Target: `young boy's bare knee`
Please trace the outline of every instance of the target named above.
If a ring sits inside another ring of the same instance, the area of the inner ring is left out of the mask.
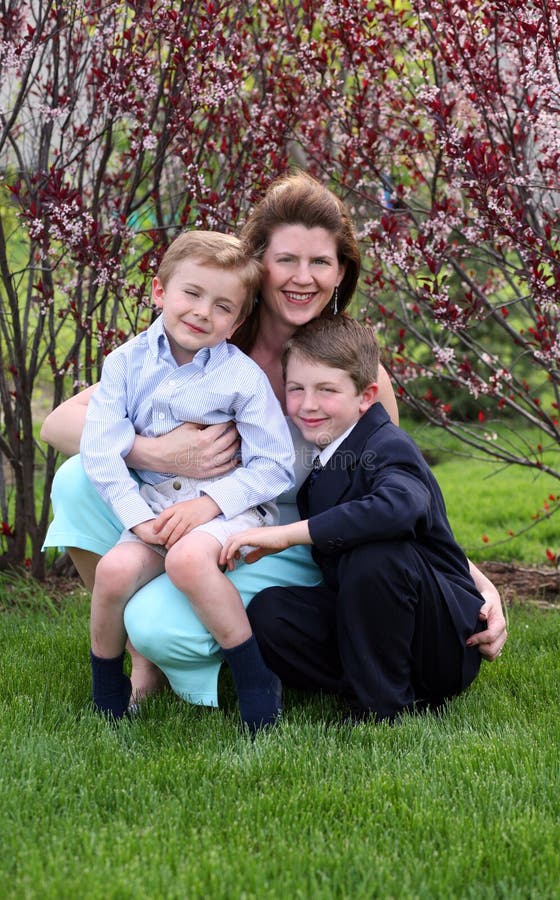
[[[97,594],[101,593],[106,596],[123,597],[127,599],[142,586],[164,570],[163,560],[152,550],[140,544],[128,543],[114,548],[103,557],[98,564],[96,571],[95,586]]]
[[[165,569],[169,577],[174,584],[184,586],[188,584],[194,586],[212,576],[214,570],[219,571],[218,566],[221,550],[221,544],[217,539],[208,533],[195,531],[188,534],[171,547],[166,556],[165,563]]]

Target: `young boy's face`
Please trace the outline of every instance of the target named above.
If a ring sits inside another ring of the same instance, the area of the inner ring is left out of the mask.
[[[229,337],[238,325],[241,312],[246,295],[246,290],[238,272],[219,269],[189,258],[179,262],[165,288],[158,278],[154,278],[152,286],[152,300],[162,311],[164,326],[175,360],[181,365],[191,361],[197,351],[204,347],[212,347]]]
[[[324,448],[359,420],[361,416],[375,401],[377,394],[377,384],[371,383],[359,394],[354,383],[346,371],[318,362],[312,362],[292,352],[288,360],[286,371],[286,401],[288,414],[306,439],[320,448]]]

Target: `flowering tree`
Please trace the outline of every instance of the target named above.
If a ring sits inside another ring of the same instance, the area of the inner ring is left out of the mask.
[[[553,2],[446,2],[427,0],[413,4],[369,4],[376,16],[369,43],[358,15],[333,24],[342,45],[336,154],[329,153],[329,170],[336,173],[341,187],[347,189],[361,222],[368,263],[362,312],[377,324],[399,395],[427,419],[461,438],[473,449],[508,464],[517,464],[559,477],[560,231],[560,4]],[[554,493],[543,503],[546,515],[558,510],[558,497]]]
[[[558,448],[558,201],[560,155],[558,46],[559,4],[550,0],[534,2],[335,0],[263,0],[259,2],[120,0],[107,4],[88,0],[0,0],[0,353],[2,565],[28,563],[36,576],[43,573],[42,545],[57,454],[38,443],[35,404],[40,387],[49,409],[70,392],[96,380],[106,352],[150,320],[146,289],[164,245],[183,227],[235,228],[269,180],[295,163],[331,183],[352,207],[364,241],[364,279],[357,307],[378,326],[399,394],[429,418],[495,458],[560,474],[547,447]],[[533,425],[537,437],[531,447],[491,423],[509,413]],[[39,498],[32,491],[39,468],[44,475]]]
[[[0,486],[3,551],[0,565],[28,563],[35,576],[43,573],[41,546],[48,519],[50,489],[57,455],[37,442],[33,400],[40,385],[55,406],[67,393],[97,380],[104,355],[149,319],[146,288],[161,250],[179,229],[195,225],[231,229],[263,183],[287,166],[287,142],[292,122],[305,116],[305,98],[298,99],[288,71],[271,94],[268,89],[280,68],[286,45],[277,48],[251,5],[220,2],[114,2],[39,0],[4,0],[0,5],[0,163],[2,167],[0,242],[1,301],[0,350],[3,365],[0,375],[2,480]],[[272,6],[268,24],[273,33],[282,25],[291,42],[291,30]],[[46,474],[40,502],[34,497],[35,471],[41,466]]]

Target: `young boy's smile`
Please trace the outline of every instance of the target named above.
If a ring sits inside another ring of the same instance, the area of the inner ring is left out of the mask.
[[[359,393],[348,372],[317,362],[312,362],[295,352],[290,354],[286,369],[286,402],[288,414],[306,439],[320,448],[324,448],[358,421],[361,416],[375,401],[377,393],[377,385],[372,383]]]
[[[237,326],[246,296],[246,290],[239,272],[210,266],[187,257],[178,264],[165,286],[157,277],[153,280],[152,295],[153,302],[163,310],[164,327],[176,362],[180,365],[190,362],[201,347],[211,347],[230,337]]]

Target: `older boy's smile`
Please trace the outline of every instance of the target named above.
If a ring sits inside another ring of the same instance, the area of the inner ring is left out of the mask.
[[[313,362],[293,351],[289,356],[286,372],[286,404],[288,414],[307,440],[319,447],[325,447],[358,421],[361,415],[369,408],[375,397],[369,386],[362,392],[358,392],[352,379],[346,371],[317,362]]]

